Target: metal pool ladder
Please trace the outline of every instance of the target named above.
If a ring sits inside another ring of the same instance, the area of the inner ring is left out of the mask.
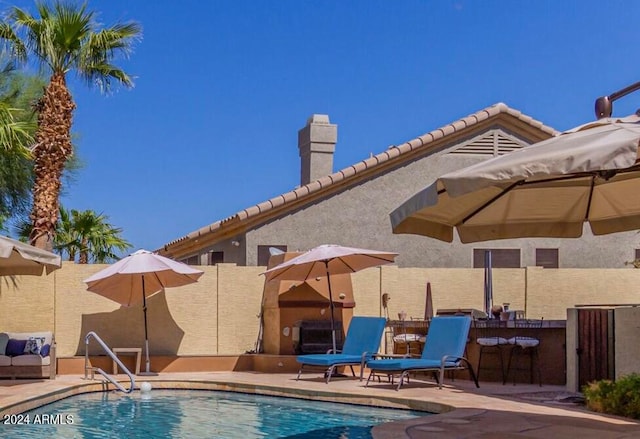
[[[135,387],[135,379],[133,375],[107,345],[94,331],[89,331],[85,337],[85,379],[89,379],[87,374],[90,372],[92,380],[96,371],[100,374],[120,391],[126,393],[131,393]],[[89,365],[88,346],[91,338],[94,338],[100,345],[107,354],[128,376],[130,380],[130,386],[128,390],[123,386],[112,376],[107,373],[99,367],[94,367]]]

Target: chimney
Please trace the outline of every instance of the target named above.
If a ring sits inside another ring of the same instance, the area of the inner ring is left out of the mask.
[[[315,114],[308,119],[305,127],[298,131],[298,143],[299,153],[301,160],[301,185],[305,185],[322,177],[329,175],[333,172],[333,156],[337,139],[337,125],[329,123],[329,115]]]

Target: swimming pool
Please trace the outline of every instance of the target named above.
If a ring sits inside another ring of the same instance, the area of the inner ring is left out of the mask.
[[[3,438],[199,438],[265,438],[354,439],[371,438],[371,427],[382,423],[424,416],[424,412],[376,408],[363,406],[218,391],[190,390],[154,390],[147,394],[138,392],[128,395],[112,392],[77,395],[4,420],[1,429]]]

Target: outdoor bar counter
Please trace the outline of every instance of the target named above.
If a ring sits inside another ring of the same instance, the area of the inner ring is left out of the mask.
[[[517,336],[534,337],[540,340],[538,347],[538,359],[540,363],[541,379],[542,384],[562,385],[566,384],[566,320],[543,320],[540,328],[526,328],[516,327],[516,321],[510,320],[501,322],[501,327],[491,329],[495,335],[508,339]],[[486,349],[482,358],[482,367],[480,375],[481,381],[501,381],[499,357],[495,354],[487,354]],[[523,355],[516,366],[519,370],[513,370],[508,379],[507,385],[513,385],[514,375],[517,383],[530,382],[531,378],[529,372],[529,355]],[[469,341],[467,345],[467,356],[476,369],[478,365],[478,356],[480,347],[476,342],[476,329],[472,325]],[[511,347],[507,347],[503,350],[505,369],[508,362]],[[537,373],[534,377],[534,383],[538,382]]]

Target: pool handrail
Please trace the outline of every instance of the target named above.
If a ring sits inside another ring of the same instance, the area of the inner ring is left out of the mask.
[[[108,346],[94,331],[89,331],[85,337],[85,379],[88,379],[88,370],[92,371],[91,377],[93,378],[93,371],[97,372],[103,376],[108,381],[112,384],[119,390],[124,393],[131,393],[135,387],[135,379],[133,375]],[[94,338],[112,360],[126,373],[130,380],[130,386],[128,390],[123,386],[113,377],[100,368],[89,366],[89,351],[88,346],[91,338]]]

